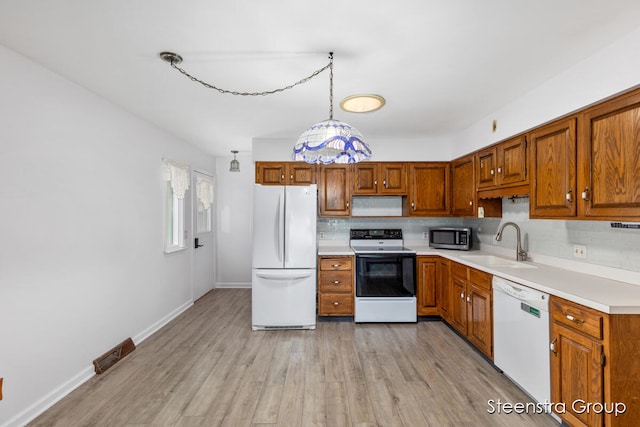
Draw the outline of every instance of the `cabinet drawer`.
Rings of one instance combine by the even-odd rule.
[[[456,262],[452,262],[450,265],[450,270],[451,274],[456,275],[466,280],[467,279],[467,275],[468,267],[462,264]]]
[[[553,321],[564,325],[572,329],[579,331],[597,339],[603,339],[603,319],[605,314],[581,305],[565,300],[551,297],[551,309]]]
[[[323,294],[325,293],[319,295],[319,315],[324,316],[352,316],[354,311],[354,298],[352,294]]]
[[[478,270],[471,268],[469,268],[469,281],[474,284],[487,290],[491,290],[492,279],[492,275],[488,273]]]
[[[352,262],[352,257],[346,257],[342,258],[320,258],[320,270],[326,271],[331,270],[335,271],[336,270],[352,270],[353,260]]]
[[[353,288],[352,271],[333,271],[335,272],[322,273],[318,284],[320,292],[335,293],[353,293]]]

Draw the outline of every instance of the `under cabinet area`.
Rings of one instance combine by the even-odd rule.
[[[354,275],[353,268],[354,260],[352,256],[320,256],[318,259],[318,316],[354,316]]]
[[[555,296],[551,296],[550,303],[551,400],[555,403],[563,403],[566,411],[557,415],[573,427],[586,426],[636,426],[640,417],[640,361],[637,353],[640,348],[640,315],[622,314],[607,314]],[[586,404],[591,404],[591,410],[585,410]]]

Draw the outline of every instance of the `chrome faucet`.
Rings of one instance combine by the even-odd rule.
[[[512,222],[507,222],[502,224],[499,229],[495,238],[497,241],[501,241],[504,228],[508,225],[513,226],[516,230],[517,234],[516,261],[525,261],[527,257],[527,252],[522,249],[521,244],[521,231],[518,225]]]

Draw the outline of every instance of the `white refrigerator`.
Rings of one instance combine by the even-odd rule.
[[[317,186],[263,186],[256,183],[254,190],[253,238],[252,255],[252,330],[287,329],[316,329],[316,289],[317,285],[316,264],[316,228],[317,206]]]

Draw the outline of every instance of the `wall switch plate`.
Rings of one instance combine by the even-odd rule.
[[[587,257],[587,246],[585,245],[579,245],[577,244],[573,246],[573,255],[575,258],[582,259],[586,259]]]
[[[428,231],[424,231],[423,234],[423,239],[428,240],[429,236],[429,232]]]

